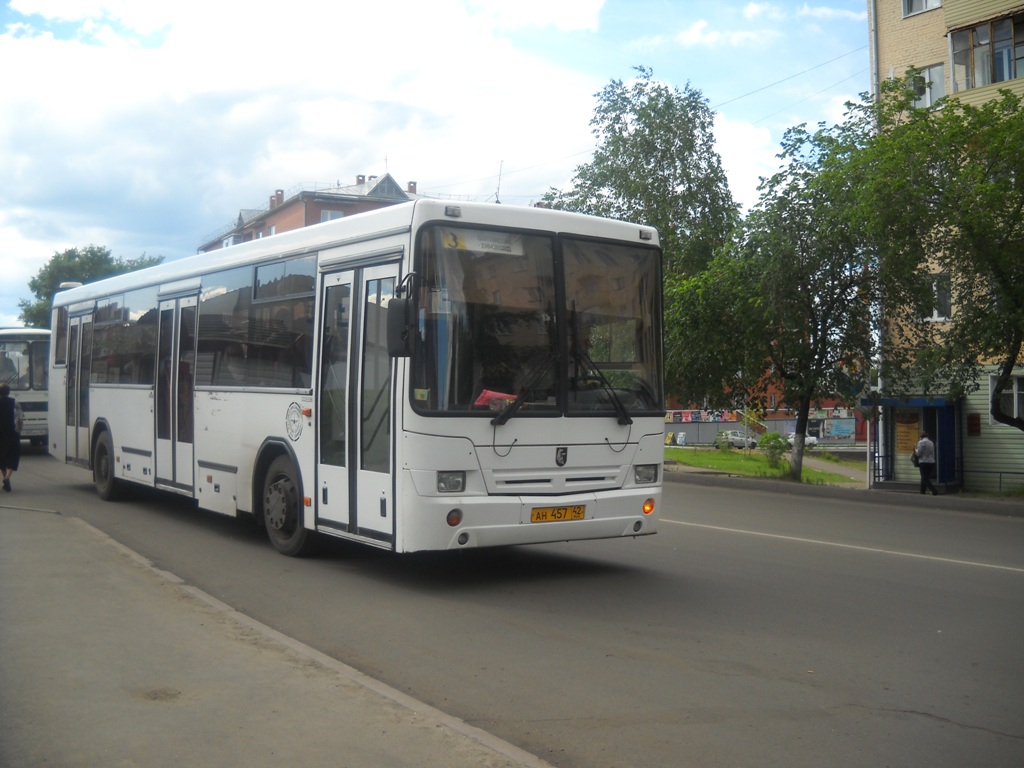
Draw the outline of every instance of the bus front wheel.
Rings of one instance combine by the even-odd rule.
[[[263,520],[269,539],[277,551],[288,556],[301,556],[308,552],[313,537],[302,525],[302,501],[300,497],[296,473],[291,461],[286,456],[279,456],[270,464],[264,480],[263,495]]]
[[[120,486],[115,476],[115,467],[113,446],[109,431],[103,431],[97,440],[93,460],[93,470],[94,482],[97,492],[101,499],[108,501],[116,500],[119,495]]]

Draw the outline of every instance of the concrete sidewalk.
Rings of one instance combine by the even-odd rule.
[[[478,768],[546,767],[548,763],[380,683],[237,612],[154,566],[81,520],[44,509],[47,494],[19,472],[13,492],[0,498],[0,764],[6,768],[129,766],[209,768],[279,766]]]

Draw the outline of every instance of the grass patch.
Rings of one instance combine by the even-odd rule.
[[[789,479],[789,463],[785,461],[776,470],[770,467],[764,454],[756,450],[689,449],[665,447],[665,459],[678,464],[735,475],[776,479]],[[802,482],[806,484],[821,485],[850,484],[850,479],[844,475],[811,469],[805,464],[802,471]],[[861,467],[861,463],[849,462],[851,466]]]
[[[839,467],[861,471],[865,471],[865,461],[862,459],[845,459],[836,454],[825,451],[820,452],[814,451],[815,452],[805,453],[805,458],[808,457],[821,460],[826,461]]]

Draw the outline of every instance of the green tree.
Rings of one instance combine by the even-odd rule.
[[[665,354],[666,388],[684,402],[698,403],[710,409],[737,409],[748,400],[749,393],[756,390],[763,373],[756,352],[744,341],[758,334],[759,324],[754,308],[756,276],[749,273],[753,266],[734,250],[719,254],[699,273],[666,285],[665,316]]]
[[[1024,360],[1024,127],[1022,99],[1007,91],[978,107],[949,98],[936,111],[913,108],[912,71],[907,78],[890,83],[869,111],[878,126],[878,135],[854,160],[868,182],[857,190],[863,216],[882,259],[885,317],[883,385],[894,394],[947,391],[955,397],[975,390],[983,374],[994,366],[996,376],[989,406],[993,419],[1024,431],[1024,419],[1014,415],[1004,395]],[[950,297],[949,305],[940,308],[946,322],[921,322],[936,315],[936,286]]]
[[[876,266],[872,252],[866,248],[852,205],[852,190],[859,182],[845,161],[870,135],[869,126],[852,113],[845,123],[810,134],[803,126],[789,130],[784,138],[781,170],[762,184],[759,202],[749,215],[736,247],[720,252],[703,273],[683,283],[676,298],[672,332],[680,334],[673,345],[677,387],[695,400],[729,398],[735,408],[741,400],[762,406],[769,384],[781,390],[784,402],[797,412],[796,433],[804,436],[812,402],[831,397],[848,402],[860,394],[872,354],[872,296]],[[802,474],[803,441],[798,437],[790,467],[791,476],[798,481]]]
[[[669,280],[701,270],[728,239],[738,219],[738,209],[731,195],[719,155],[714,149],[713,114],[700,92],[687,84],[683,90],[655,81],[649,68],[637,67],[637,76],[630,84],[615,79],[596,95],[598,104],[590,124],[597,142],[592,161],[577,168],[569,191],[549,190],[544,199],[555,208],[648,224],[658,228],[666,258],[666,276]]]
[[[871,303],[877,273],[874,252],[864,246],[864,238],[850,207],[851,193],[858,181],[845,162],[850,153],[865,143],[864,124],[850,119],[843,124],[811,134],[801,127],[788,131],[783,142],[783,169],[764,184],[761,200],[750,216],[743,245],[744,257],[752,263],[751,271],[758,279],[754,309],[760,328],[755,330],[754,348],[764,350],[765,379],[780,387],[784,401],[796,410],[796,438],[790,471],[795,480],[802,474],[803,441],[812,402],[827,398],[850,402],[860,394],[873,352]]]
[[[29,287],[35,297],[35,301],[19,300],[20,319],[28,327],[49,328],[53,297],[62,283],[69,282],[87,283],[115,275],[133,271],[161,263],[164,257],[149,257],[144,254],[137,259],[115,259],[108,248],[91,245],[85,248],[72,248],[56,253],[29,282]]]

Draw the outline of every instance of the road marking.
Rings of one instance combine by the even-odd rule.
[[[671,520],[660,518],[660,522],[719,531],[749,535],[801,543],[813,544],[857,551],[889,555],[959,565],[973,566],[1017,573],[1024,573],[1024,568],[928,555],[901,551],[848,544],[755,531],[703,524]]]

